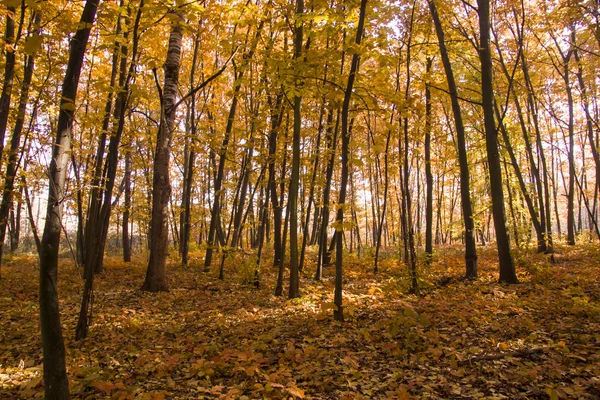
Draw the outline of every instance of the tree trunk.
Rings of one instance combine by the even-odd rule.
[[[510,243],[506,225],[506,221],[501,167],[498,144],[498,133],[496,129],[494,117],[492,64],[490,44],[490,27],[489,0],[478,0],[480,35],[479,56],[481,64],[482,83],[481,83],[485,133],[492,201],[492,207],[500,267],[500,282],[507,283],[518,283],[510,247]]]
[[[270,119],[271,123],[268,140],[269,151],[268,166],[268,192],[271,202],[271,207],[273,211],[273,223],[274,237],[273,241],[274,253],[273,266],[279,266],[282,256],[283,258],[281,241],[282,241],[281,231],[282,227],[282,205],[280,205],[278,200],[276,179],[275,160],[277,149],[277,140],[278,134],[283,118],[283,93],[279,92],[275,97],[275,102],[271,101],[270,108],[271,108]]]
[[[378,265],[381,242],[384,223],[387,208],[389,181],[389,147],[392,133],[391,128],[387,132],[384,156],[384,184],[383,203],[382,210],[377,221],[376,232],[375,255],[373,273],[378,273]],[[393,124],[395,108],[395,105],[392,109],[390,117],[390,126]],[[396,85],[396,93],[398,89],[398,85]]]
[[[342,165],[340,189],[338,200],[338,208],[335,226],[337,233],[335,279],[334,301],[336,308],[334,311],[334,319],[337,321],[344,321],[342,290],[343,270],[343,252],[344,212],[349,171],[349,153],[350,135],[348,123],[349,115],[349,110],[355,78],[358,71],[360,59],[360,55],[357,51],[353,55],[342,107],[341,117],[342,121],[342,152],[341,161]],[[367,0],[361,0],[359,19],[357,29],[355,42],[358,47],[361,43],[364,29]]]
[[[294,118],[293,131],[292,154],[292,167],[290,185],[289,183],[288,207],[290,214],[290,284],[288,298],[292,299],[299,297],[299,270],[298,247],[298,193],[300,174],[300,150],[301,118],[301,106],[302,98],[298,93],[294,97]],[[297,69],[300,70],[299,65],[301,61],[303,40],[303,24],[302,20],[304,13],[304,0],[296,0],[295,29],[295,35],[294,42],[295,46],[294,59]],[[297,77],[296,91],[302,90],[302,82]]]
[[[474,227],[473,213],[470,194],[470,177],[466,144],[466,137],[460,105],[458,101],[458,92],[451,64],[446,46],[442,24],[438,15],[434,0],[429,0],[430,9],[439,43],[440,52],[448,84],[448,87],[451,98],[457,141],[457,146],[460,174],[460,189],[465,235],[465,253],[466,271],[465,275],[468,279],[477,277],[477,258]]]
[[[323,119],[325,111],[326,100],[324,98],[319,113],[319,119],[315,149],[313,168],[310,184],[307,209],[303,229],[303,235],[299,266],[300,273],[303,269],[306,249],[309,239],[309,226],[312,207],[314,200],[315,186],[316,178],[318,173],[321,141],[324,126],[323,123]],[[317,210],[315,209],[314,221],[317,221]],[[326,80],[327,74],[326,73],[325,78]]]
[[[40,260],[40,286],[39,291],[40,313],[40,323],[42,334],[45,399],[50,400],[61,400],[69,398],[68,380],[66,374],[65,351],[60,320],[58,296],[58,257],[62,220],[62,207],[65,196],[65,187],[67,175],[67,167],[71,145],[71,139],[77,89],[87,43],[98,5],[98,0],[87,0],[84,7],[78,29],[71,41],[69,59],[62,88],[56,138],[54,143],[51,162],[46,219],[41,243]]]
[[[327,151],[328,159],[327,164],[325,185],[323,195],[322,220],[319,237],[319,246],[317,267],[315,275],[315,280],[321,280],[323,266],[328,264],[327,234],[330,212],[330,199],[331,185],[334,167],[337,136],[339,121],[339,111],[336,119],[335,128],[333,125],[333,110],[330,108],[328,112],[326,132]]]
[[[8,157],[8,162],[0,207],[0,267],[3,254],[7,223],[8,223],[9,212],[13,204],[13,195],[15,180],[19,165],[21,155],[19,151],[22,133],[24,125],[31,82],[33,76],[35,55],[27,55],[17,114],[13,132],[10,143],[10,149]],[[32,19],[35,30],[32,34],[39,35],[40,29],[41,13],[34,12]],[[11,232],[11,250],[13,245],[14,228]],[[7,25],[9,24],[9,20],[7,20]]]
[[[414,234],[414,228],[412,212],[412,202],[409,183],[410,183],[409,147],[408,117],[406,114],[403,119],[404,155],[403,163],[404,171],[404,177],[403,181],[404,185],[404,194],[403,199],[406,206],[405,227],[406,241],[407,245],[405,249],[407,257],[411,280],[411,293],[416,294],[418,291],[417,268],[417,264]],[[410,24],[407,43],[406,76],[405,101],[409,102],[409,92],[411,80],[411,70],[410,72],[413,27],[415,12],[415,1],[411,11]]]
[[[192,93],[190,101],[190,106],[189,110],[190,116],[190,134],[191,138],[189,142],[189,152],[186,159],[187,163],[184,170],[184,175],[181,212],[180,243],[180,249],[182,264],[187,266],[188,262],[191,222],[191,206],[192,186],[194,179],[194,171],[196,155],[194,141],[197,135],[196,118],[196,94]],[[197,35],[194,40],[193,56],[190,74],[190,90],[193,90],[195,83],[195,75],[200,41]]]
[[[427,261],[431,260],[433,249],[433,178],[431,166],[431,132],[432,114],[431,93],[429,81],[427,81],[425,89],[426,108],[425,133],[425,164],[426,186],[426,214],[425,218],[426,222],[425,245],[425,252],[427,257]],[[433,61],[431,57],[427,57],[426,72],[429,75],[431,71]]]
[[[124,182],[124,209],[122,219],[122,233],[123,255],[123,262],[131,262],[131,246],[129,226],[130,222],[131,206],[131,199],[132,195],[131,190],[131,146],[128,142],[125,151],[125,159]]]
[[[15,31],[15,17],[16,11],[15,7],[9,6],[5,15],[6,21],[6,25],[4,38],[5,60],[2,90],[0,97],[0,160],[2,156],[10,108],[12,89],[14,80],[15,64],[15,46],[16,42]]]
[[[165,64],[164,81],[164,90],[161,96],[160,125],[158,130],[153,172],[150,255],[145,281],[140,290],[153,292],[168,291],[166,279],[166,260],[168,253],[168,209],[171,192],[169,172],[170,151],[176,113],[176,103],[178,92],[178,83],[182,43],[182,23],[184,18],[180,11],[172,11],[175,15],[170,35],[168,50]]]

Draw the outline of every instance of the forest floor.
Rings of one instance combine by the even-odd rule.
[[[264,269],[260,290],[246,284],[254,265],[242,253],[232,257],[226,268],[226,280],[217,280],[217,272],[201,273],[199,253],[188,268],[172,263],[167,267],[170,292],[155,294],[139,292],[145,273],[145,259],[141,255],[129,265],[109,256],[103,274],[97,277],[91,327],[86,341],[73,340],[83,285],[75,266],[66,258],[60,265],[59,293],[71,394],[76,399],[266,399],[289,398],[322,399],[523,399],[600,398],[600,245],[559,246],[553,265],[545,256],[523,251],[515,254],[520,284],[510,286],[497,284],[497,264],[493,247],[480,249],[478,280],[462,281],[463,257],[460,248],[439,249],[429,267],[420,266],[420,295],[408,295],[406,269],[390,254],[382,261],[378,275],[372,274],[373,257],[346,257],[344,286],[345,322],[333,322],[333,267],[327,268],[322,282],[313,281],[314,262],[309,259],[300,283],[301,298],[293,300],[273,296],[276,269]],[[9,256],[3,265],[0,286],[0,399],[39,398],[43,395],[37,285],[37,259],[30,256]]]

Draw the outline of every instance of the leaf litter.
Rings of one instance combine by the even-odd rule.
[[[372,275],[373,258],[345,257],[344,306],[346,322],[333,322],[333,267],[326,268],[322,282],[312,280],[314,263],[308,262],[301,280],[301,298],[293,300],[273,296],[276,268],[263,268],[261,286],[258,290],[245,283],[244,277],[236,268],[240,259],[228,263],[224,282],[217,279],[216,272],[202,273],[200,264],[184,267],[173,262],[168,267],[170,293],[151,294],[138,291],[145,272],[145,260],[141,257],[129,264],[108,256],[105,272],[96,279],[92,322],[87,340],[78,342],[73,337],[83,284],[71,261],[62,260],[59,283],[60,308],[67,353],[67,366],[72,398],[84,399],[158,400],[165,399],[408,399],[412,398],[459,399],[600,398],[600,249],[595,245],[583,245],[573,248],[559,248],[554,264],[543,255],[519,252],[516,257],[521,284],[510,286],[496,284],[497,268],[493,248],[481,249],[478,280],[462,280],[462,251],[458,248],[443,248],[436,253],[430,266],[420,266],[420,295],[408,295],[406,269],[390,254],[381,261],[380,273]],[[0,283],[0,398],[31,399],[43,397],[37,286],[37,258],[25,256],[9,256],[3,266],[3,279]]]

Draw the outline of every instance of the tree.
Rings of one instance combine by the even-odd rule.
[[[433,176],[431,166],[431,132],[432,116],[431,91],[429,81],[426,81],[425,93],[426,103],[425,140],[425,163],[426,185],[426,230],[425,251],[430,261],[433,251]],[[428,74],[427,79],[431,71],[433,61],[432,57],[428,57],[426,63],[426,70]]]
[[[290,220],[290,284],[288,297],[291,299],[299,297],[299,270],[298,247],[298,191],[300,175],[300,136],[302,127],[302,120],[301,109],[302,97],[299,92],[302,85],[302,79],[298,75],[296,82],[294,101],[294,115],[292,153],[292,167],[288,198],[289,204]],[[294,47],[294,59],[297,69],[302,56],[303,38],[303,24],[304,4],[304,0],[296,0],[295,28]]]
[[[68,163],[77,90],[87,43],[98,6],[98,0],[86,0],[77,30],[70,43],[69,57],[63,83],[56,137],[53,147],[49,175],[48,198],[45,224],[41,242],[40,261],[40,287],[39,292],[40,314],[40,324],[42,333],[45,398],[49,400],[69,399],[69,392],[65,361],[65,351],[58,302],[58,258],[60,238],[62,226],[62,216]]]
[[[466,270],[465,277],[470,278],[477,277],[477,257],[474,230],[474,216],[471,202],[470,177],[465,131],[459,99],[457,87],[451,63],[446,46],[444,33],[442,24],[437,11],[435,0],[429,0],[429,6],[438,39],[440,54],[444,68],[448,85],[448,89],[451,99],[454,122],[456,132],[458,157],[460,172],[460,189],[463,219],[465,234],[465,254]]]
[[[161,105],[160,112],[160,124],[158,129],[153,171],[151,228],[150,245],[150,256],[145,281],[141,289],[150,292],[168,291],[166,279],[166,260],[168,252],[168,211],[171,188],[169,172],[170,155],[172,138],[175,128],[175,120],[177,104],[179,72],[182,48],[184,14],[181,9],[175,9],[170,11],[173,15],[170,37],[164,69],[164,83],[163,88],[158,87]]]
[[[481,64],[481,81],[482,103],[484,118],[486,149],[488,160],[489,181],[491,190],[492,206],[498,253],[500,273],[500,283],[518,283],[510,247],[510,242],[506,225],[502,175],[498,144],[498,135],[494,118],[494,108],[492,63],[490,43],[490,13],[489,0],[478,0],[479,27],[480,29],[479,56]]]
[[[26,59],[23,78],[18,106],[18,111],[11,138],[8,158],[8,162],[0,207],[0,265],[2,260],[6,232],[6,228],[8,224],[9,212],[13,204],[14,191],[15,181],[21,159],[19,150],[21,145],[21,138],[25,122],[27,108],[34,69],[35,61],[35,55],[36,49],[25,57]],[[37,40],[40,34],[41,13],[34,11],[31,16],[32,30],[28,36],[28,40]],[[10,15],[7,19],[7,27],[10,23]],[[7,57],[7,63],[10,62],[10,57]],[[4,121],[0,121],[0,126],[3,122]]]
[[[341,117],[341,130],[342,138],[341,161],[342,165],[340,189],[338,200],[338,209],[336,217],[335,226],[337,234],[336,239],[336,253],[334,302],[336,307],[334,311],[334,319],[338,321],[344,321],[342,290],[343,290],[343,251],[344,211],[349,171],[349,147],[350,143],[349,116],[349,111],[355,79],[358,72],[360,59],[360,54],[358,51],[353,54],[342,106]],[[359,20],[356,33],[355,44],[359,47],[363,38],[366,12],[367,0],[361,0],[360,9]]]
[[[0,159],[3,152],[5,135],[8,122],[15,69],[15,51],[17,36],[16,38],[15,25],[16,7],[10,2],[6,14],[6,25],[4,39],[5,60],[2,90],[0,94]],[[21,26],[23,21],[20,22]]]

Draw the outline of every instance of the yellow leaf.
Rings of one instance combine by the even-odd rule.
[[[21,3],[21,1],[19,0],[3,0],[2,3],[6,5],[8,7],[14,8],[18,7]]]
[[[286,391],[292,395],[302,399],[303,397],[304,399],[304,390],[301,389],[294,386],[291,386],[286,388]]]
[[[65,100],[60,106],[61,110],[69,111],[74,112],[75,110],[75,106],[74,102]]]
[[[91,22],[85,23],[87,22],[80,21],[78,24],[77,30],[90,29],[92,29],[91,28],[93,24]]]
[[[378,292],[382,292],[382,289],[376,286],[372,286],[368,289],[368,293],[372,295]]]
[[[337,306],[335,303],[331,302],[321,302],[320,305],[320,307],[322,311],[335,310],[333,311],[337,310]]]
[[[35,34],[26,39],[24,45],[24,50],[26,54],[32,55],[39,51],[41,48],[43,38],[41,35]]]

